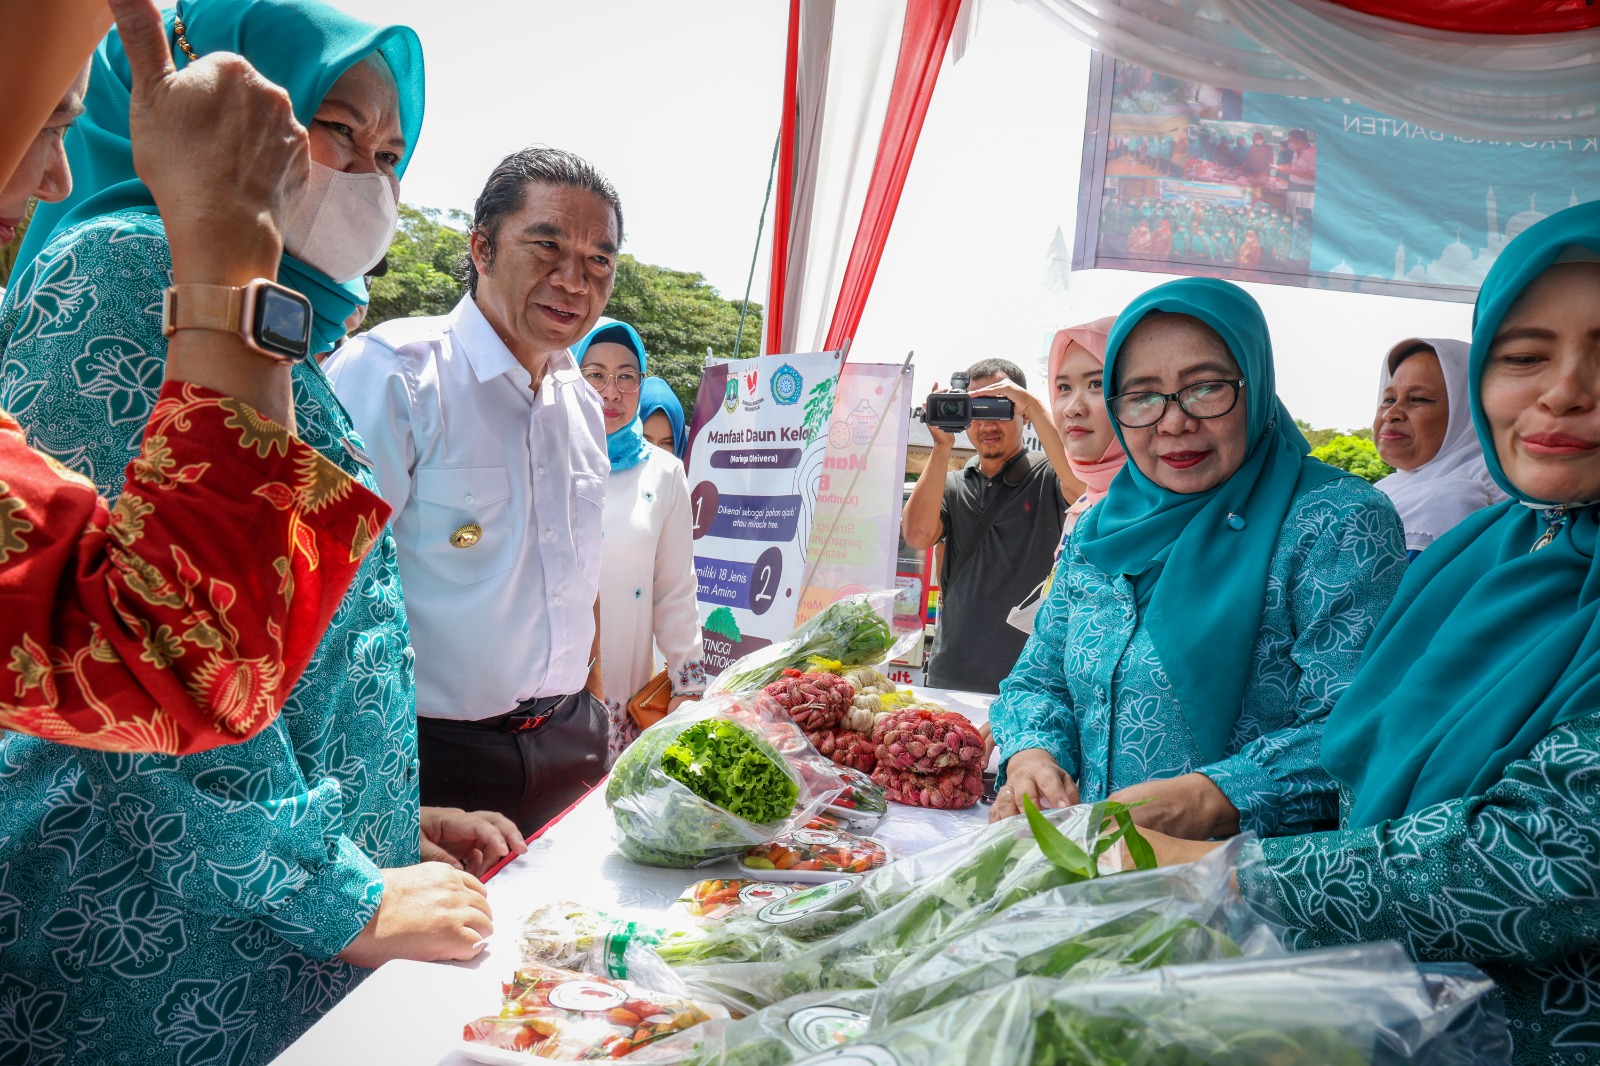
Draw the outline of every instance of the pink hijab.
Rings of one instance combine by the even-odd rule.
[[[1052,339],[1047,362],[1047,389],[1053,390],[1056,376],[1065,358],[1069,344],[1075,343],[1086,349],[1103,365],[1109,333],[1115,321],[1113,316],[1061,330]],[[1114,433],[1105,452],[1097,462],[1081,462],[1068,455],[1068,461],[1073,473],[1086,485],[1086,493],[1071,510],[1079,513],[1096,503],[1105,496],[1113,479],[1125,464],[1126,456]]]

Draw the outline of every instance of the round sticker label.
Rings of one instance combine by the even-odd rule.
[[[877,1045],[859,1044],[847,1044],[847,1045],[806,1058],[794,1066],[823,1066],[899,1066],[899,1060],[890,1050]]]
[[[827,830],[821,830],[805,829],[796,831],[792,835],[792,839],[802,844],[819,845],[829,845],[837,843],[840,839],[838,832]]]
[[[866,1014],[843,1007],[823,1005],[805,1008],[795,1012],[788,1020],[787,1027],[792,1037],[808,1052],[825,1051],[846,1043],[863,1034],[867,1028],[869,1019]]]
[[[602,1011],[622,1006],[628,999],[622,990],[599,982],[573,981],[556,986],[549,992],[549,1001],[551,1005],[563,1010],[578,1012]]]
[[[739,898],[741,902],[753,905],[764,905],[788,897],[796,891],[793,887],[779,884],[763,883],[755,883],[746,886],[739,891]]]
[[[847,877],[795,893],[787,897],[764,906],[757,914],[758,919],[769,924],[780,925],[794,921],[806,914],[819,909],[835,897],[850,889],[859,881],[859,877]]]

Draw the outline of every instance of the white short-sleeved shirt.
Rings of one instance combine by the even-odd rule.
[[[401,577],[415,648],[418,716],[472,721],[505,714],[525,699],[576,692],[585,685],[595,630],[593,612],[599,586],[603,508],[608,467],[601,400],[581,377],[569,351],[552,357],[538,393],[531,390],[531,375],[513,356],[469,295],[447,316],[393,320],[351,340],[331,357],[324,368],[362,438],[383,498],[393,507]]]

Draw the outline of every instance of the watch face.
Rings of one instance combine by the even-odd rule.
[[[295,360],[303,359],[308,355],[312,315],[309,302],[297,293],[277,287],[263,285],[258,292],[253,326],[256,343],[271,352]]]

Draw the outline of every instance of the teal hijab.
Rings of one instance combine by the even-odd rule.
[[[639,418],[641,425],[654,413],[658,411],[666,415],[672,430],[674,455],[682,460],[687,443],[688,436],[684,410],[680,402],[668,383],[662,378],[652,377],[646,379],[641,387],[640,396]]]
[[[1103,572],[1130,578],[1144,621],[1199,751],[1210,762],[1223,758],[1240,716],[1266,600],[1269,565],[1283,525],[1296,496],[1347,474],[1308,457],[1308,445],[1276,394],[1273,358],[1267,324],[1258,303],[1238,286],[1216,279],[1186,278],[1156,287],[1133,301],[1118,317],[1108,339],[1104,376],[1114,389],[1119,377],[1120,350],[1132,329],[1152,313],[1192,315],[1219,334],[1247,381],[1239,401],[1247,406],[1248,451],[1239,469],[1221,485],[1202,493],[1182,494],[1160,487],[1129,461],[1114,479],[1105,498],[1083,516],[1079,544],[1087,560]],[[1128,432],[1113,420],[1113,429],[1129,456]]]
[[[1469,369],[1469,402],[1490,473],[1514,500],[1476,513],[1430,547],[1411,564],[1395,600],[1372,637],[1357,677],[1330,714],[1323,737],[1324,766],[1354,793],[1349,825],[1368,827],[1449,800],[1481,795],[1551,730],[1576,718],[1600,712],[1600,568],[1594,565],[1600,542],[1600,508],[1591,505],[1560,513],[1547,510],[1507,479],[1498,459],[1481,403],[1481,382],[1492,343],[1508,311],[1527,286],[1571,247],[1600,255],[1600,201],[1563,210],[1523,232],[1501,252],[1481,288],[1475,310]],[[1546,547],[1529,550],[1551,528],[1556,536]]]
[[[633,420],[607,435],[607,449],[613,473],[631,468],[644,460],[649,446],[643,435],[641,414],[637,410]],[[600,323],[572,349],[573,358],[581,366],[584,354],[592,344],[600,342],[615,343],[631,349],[636,357],[641,376],[646,372],[646,351],[642,339],[632,326],[619,321],[602,319]]]
[[[297,119],[308,127],[328,90],[346,70],[375,51],[382,54],[398,85],[401,126],[408,147],[398,169],[403,174],[423,125],[424,71],[421,44],[413,30],[403,26],[378,27],[357,20],[318,0],[182,0],[165,17],[169,43],[179,70],[189,62],[176,43],[173,17],[182,17],[191,49],[200,57],[221,51],[244,55],[263,75],[289,92]],[[67,151],[75,185],[70,196],[58,204],[39,204],[18,255],[16,271],[32,261],[54,234],[101,215],[131,209],[157,212],[151,193],[134,171],[128,123],[131,75],[118,32],[114,27],[94,54],[84,113],[67,137]],[[311,351],[327,351],[344,333],[344,321],[368,299],[361,278],[342,285],[286,254],[280,266],[278,281],[308,296],[315,314]]]

